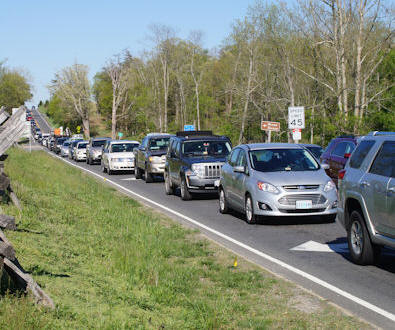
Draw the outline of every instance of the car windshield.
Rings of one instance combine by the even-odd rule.
[[[82,149],[86,148],[86,147],[88,143],[81,143],[79,144],[78,145],[78,149]]]
[[[171,137],[165,137],[161,138],[156,138],[150,139],[149,145],[149,149],[152,150],[166,150],[169,144],[170,138]]]
[[[64,141],[63,146],[69,146],[70,144],[70,142],[65,142]]]
[[[305,147],[317,158],[319,159],[322,154],[324,151],[325,150],[321,147],[309,146]]]
[[[182,153],[187,156],[213,156],[226,157],[230,153],[231,149],[230,143],[225,141],[187,141],[182,144]]]
[[[96,140],[98,141],[93,141],[92,143],[92,147],[100,147],[104,145],[106,141],[107,140]]]
[[[132,143],[118,143],[116,144],[112,144],[111,147],[111,151],[112,153],[123,152],[132,152],[134,148],[138,147],[138,144]]]
[[[260,150],[254,150],[249,152],[251,164],[252,168],[260,172],[292,171],[314,171],[320,168],[318,163],[308,151],[304,149],[264,149]]]

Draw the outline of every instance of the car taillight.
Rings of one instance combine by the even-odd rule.
[[[344,156],[344,158],[348,159],[349,157],[350,159],[351,153],[345,153]]]
[[[338,179],[342,180],[344,178],[346,171],[344,168],[342,171],[341,169],[338,173]]]

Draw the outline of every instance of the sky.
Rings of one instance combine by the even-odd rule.
[[[210,49],[220,46],[231,30],[231,25],[236,19],[241,18],[247,13],[248,6],[254,4],[254,0],[124,0],[0,0],[0,61],[5,59],[8,67],[20,69],[28,73],[33,87],[33,100],[27,104],[32,105],[49,98],[47,86],[59,70],[76,62],[89,65],[91,78],[102,68],[108,58],[127,48],[135,56],[140,55],[144,49],[150,49],[148,38],[150,24],[163,24],[173,27],[180,38],[187,38],[191,30],[201,30],[203,34],[203,47]]]

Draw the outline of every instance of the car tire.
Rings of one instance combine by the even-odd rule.
[[[153,181],[153,177],[151,173],[149,173],[147,168],[146,167],[144,175],[145,179],[145,182],[148,183],[152,183]]]
[[[364,220],[363,216],[359,210],[353,210],[350,215],[350,225],[347,231],[347,236],[348,244],[351,260],[355,263],[359,265],[366,265],[373,264],[377,259],[380,253],[380,247],[372,243]]]
[[[137,179],[141,179],[142,176],[141,169],[137,167],[135,167],[135,178]]]
[[[249,224],[255,224],[257,221],[257,216],[254,212],[253,203],[252,197],[249,195],[247,195],[245,201],[245,212],[246,222]]]
[[[164,174],[165,187],[165,191],[167,195],[173,195],[174,193],[174,188],[167,173]]]
[[[187,184],[186,183],[186,179],[184,178],[182,178],[180,189],[181,195],[181,199],[185,201],[190,200],[192,199],[192,195],[188,190]]]
[[[225,214],[229,212],[229,208],[228,203],[226,199],[226,195],[224,190],[221,186],[219,189],[219,210],[221,214]]]

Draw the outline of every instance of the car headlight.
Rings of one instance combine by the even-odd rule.
[[[200,176],[198,177],[203,177],[205,173],[205,166],[201,164],[192,164],[191,168],[195,175]]]
[[[330,180],[325,184],[324,188],[324,192],[327,192],[332,190],[336,188],[336,187],[332,180]]]
[[[257,184],[258,189],[262,191],[271,193],[276,194],[280,193],[279,192],[279,191],[276,187],[271,184],[266,182],[258,181]]]

